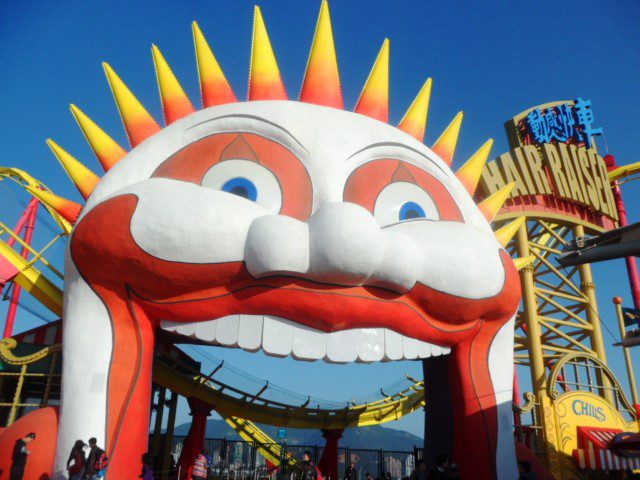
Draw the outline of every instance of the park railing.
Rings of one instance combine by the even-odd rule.
[[[271,464],[259,453],[259,449],[265,445],[239,440],[231,440],[216,438],[206,438],[204,448],[208,451],[211,458],[210,477],[220,480],[253,480],[269,478],[288,479],[297,478],[299,470],[298,465],[305,451],[310,451],[313,462],[317,464],[322,456],[324,447],[316,445],[289,445],[281,443],[282,460],[288,459],[287,463],[281,460],[280,465],[287,465],[283,470]],[[380,480],[388,472],[392,480],[398,480],[409,476],[415,465],[415,451],[390,450],[342,447],[339,449],[338,462],[339,478],[343,478],[346,467],[352,462],[356,464],[357,480],[365,480],[368,474]],[[171,464],[176,465],[182,451],[185,436],[173,435],[171,449]],[[172,470],[166,478],[176,478],[176,473]],[[162,459],[157,459],[157,464],[162,466]]]

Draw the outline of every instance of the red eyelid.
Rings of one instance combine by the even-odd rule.
[[[426,191],[434,201],[439,212],[441,220],[454,221],[463,221],[462,215],[454,200],[442,183],[433,176],[418,167],[397,159],[379,159],[366,163],[352,172],[346,183],[343,196],[345,201],[360,204],[373,214],[376,200],[381,191],[391,183],[401,181],[414,183]]]
[[[186,146],[163,162],[153,173],[152,178],[167,178],[185,181],[201,185],[205,174],[215,165],[237,154],[242,155],[246,160],[255,161],[271,171],[276,176],[282,190],[283,201],[280,213],[301,220],[306,220],[310,216],[312,207],[312,185],[308,172],[301,162],[293,153],[277,142],[252,133],[219,133],[206,137]]]

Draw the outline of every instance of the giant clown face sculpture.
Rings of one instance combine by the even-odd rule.
[[[196,44],[206,109],[194,112],[158,51],[154,51],[165,112],[169,125],[161,131],[109,67],[107,72],[134,149],[116,163],[94,188],[76,223],[68,249],[65,288],[63,396],[56,471],[63,471],[70,447],[77,438],[98,437],[111,459],[108,478],[129,478],[137,468],[137,460],[147,447],[151,373],[155,333],[159,328],[201,342],[305,360],[323,360],[336,363],[411,360],[447,355],[455,432],[455,454],[464,471],[474,472],[474,478],[515,478],[510,412],[512,372],[512,319],[520,298],[517,270],[487,223],[487,203],[480,210],[469,194],[478,179],[457,178],[448,165],[457,132],[446,134],[437,154],[407,132],[422,137],[428,92],[417,99],[409,115],[420,116],[417,129],[404,121],[402,130],[386,124],[386,91],[382,97],[375,91],[386,74],[388,47],[386,43],[354,113],[343,110],[335,63],[325,61],[333,55],[328,9],[323,6],[300,102],[286,100],[259,11],[256,19],[249,103],[235,103],[223,77],[211,79],[213,57],[196,27]],[[76,110],[80,123],[101,160],[120,155],[105,134]]]

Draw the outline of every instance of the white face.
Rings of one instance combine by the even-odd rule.
[[[267,101],[224,105],[199,111],[173,124],[135,148],[103,178],[88,201],[79,223],[100,203],[131,193],[138,199],[129,225],[134,244],[159,262],[224,269],[236,264],[250,279],[241,288],[254,288],[264,279],[279,279],[278,287],[293,284],[305,290],[305,296],[287,301],[266,299],[264,304],[229,301],[205,312],[205,307],[188,312],[155,312],[163,328],[210,343],[255,350],[261,348],[274,355],[341,362],[426,357],[447,352],[464,329],[483,316],[483,312],[465,315],[473,301],[499,300],[506,276],[498,242],[476,205],[448,167],[429,148],[394,127],[354,113],[297,102]],[[184,273],[182,294],[219,289],[235,292],[236,279],[221,274],[205,287]],[[148,285],[136,292],[135,279],[127,279],[136,293],[149,292]],[[337,305],[324,294],[328,289],[339,297]],[[149,266],[149,273],[135,276],[155,276],[159,268]],[[169,293],[154,292],[165,299]],[[376,310],[376,301],[386,309]],[[348,296],[359,299],[342,302]]]

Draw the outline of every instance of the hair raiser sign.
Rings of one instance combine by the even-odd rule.
[[[579,216],[584,220],[604,227],[600,217],[604,216],[617,222],[618,216],[605,162],[594,150],[572,144],[558,143],[545,143],[537,146],[526,145],[515,148],[501,155],[496,159],[487,163],[482,173],[480,184],[484,195],[491,195],[509,183],[514,182],[515,186],[511,193],[512,204],[523,204],[534,208],[538,206],[548,210],[554,210]]]

